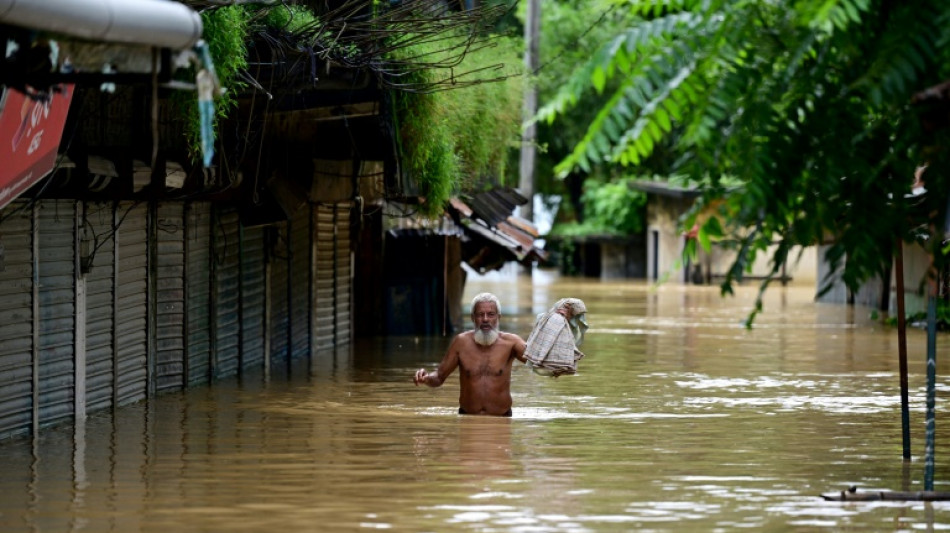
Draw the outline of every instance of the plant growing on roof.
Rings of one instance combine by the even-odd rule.
[[[319,18],[311,11],[307,8],[302,6],[289,4],[280,4],[266,11],[263,22],[266,27],[280,29],[292,33],[307,29],[313,28],[319,24]]]
[[[247,67],[247,50],[246,46],[250,17],[249,12],[242,6],[235,5],[201,12],[203,27],[202,37],[207,44],[214,68],[223,91],[215,100],[215,122],[212,131],[217,131],[217,124],[223,118],[236,106],[235,88],[245,84],[238,79],[238,73]],[[201,122],[196,93],[188,91],[175,91],[171,98],[173,104],[184,118],[184,130],[189,156],[193,159],[199,159],[201,150]]]
[[[242,5],[234,5],[207,10],[201,13],[203,25],[203,39],[207,42],[218,79],[224,91],[215,101],[215,133],[219,121],[227,117],[237,104],[236,95],[240,89],[248,85],[239,75],[247,70],[248,43],[252,33],[272,28],[291,33],[313,29],[319,26],[319,20],[307,7],[281,4],[273,7],[254,7]],[[195,93],[177,91],[172,98],[185,117],[185,135],[190,156],[196,159],[200,150],[200,122]]]
[[[453,36],[447,39],[414,41],[411,45],[394,49],[391,60],[404,65],[417,65],[424,60],[432,68],[410,68],[394,81],[393,108],[404,170],[415,181],[424,200],[420,207],[420,213],[427,216],[439,216],[451,195],[461,190],[474,188],[482,181],[498,181],[504,175],[507,151],[518,138],[520,119],[521,77],[517,43],[502,37],[494,38],[489,48],[472,49],[467,46],[467,36]]]
[[[493,37],[478,26],[504,10],[504,5],[484,7],[471,12],[446,11],[441,0],[421,0],[411,3],[385,5],[363,0],[350,0],[317,16],[300,6],[283,4],[271,7],[229,6],[204,13],[208,41],[223,87],[237,86],[239,74],[249,80],[246,61],[248,34],[253,33],[272,48],[273,55],[280,56],[291,48],[311,53],[327,63],[348,69],[365,69],[377,75],[382,88],[392,90],[392,108],[405,171],[417,184],[424,201],[420,211],[426,215],[437,216],[453,192],[486,177],[496,178],[503,173],[507,147],[516,139],[520,120],[520,88],[517,77],[520,61],[517,41]],[[219,118],[234,108],[233,95],[228,95],[218,105]],[[197,146],[197,120],[189,126],[191,146]],[[371,4],[371,13],[360,11]]]

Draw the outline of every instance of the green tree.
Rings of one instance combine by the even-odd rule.
[[[605,2],[585,0],[557,0],[542,2],[539,69],[531,78],[538,91],[539,101],[543,102],[555,97],[574,71],[594,54],[602,43],[630,21],[629,14]],[[537,132],[538,152],[535,169],[535,187],[538,192],[568,199],[567,205],[561,204],[579,223],[577,227],[582,227],[587,214],[583,196],[585,189],[598,186],[585,183],[591,180],[603,183],[617,180],[615,174],[623,175],[627,172],[616,172],[618,165],[608,162],[585,169],[576,168],[559,179],[554,170],[557,163],[569,155],[578,141],[582,140],[586,128],[606,99],[603,94],[588,92],[580,96],[578,104],[563,112],[556,124],[539,122]]]
[[[704,197],[696,209],[714,209],[715,214],[700,227],[700,242],[722,235],[738,242],[737,258],[721,289],[728,294],[748,263],[777,242],[771,257],[776,275],[794,246],[833,242],[825,258],[833,269],[842,268],[844,282],[852,288],[889,267],[894,238],[911,239],[913,227],[942,228],[947,195],[945,107],[919,104],[923,91],[949,78],[950,3],[940,0],[800,0],[784,2],[765,0],[615,0],[635,21],[607,41],[539,111],[540,120],[558,121],[590,91],[607,98],[570,154],[555,169],[562,175],[607,161],[639,167],[661,146],[671,148],[676,157],[667,170],[703,183]],[[902,201],[912,182],[915,167],[927,163],[928,207],[914,211]]]

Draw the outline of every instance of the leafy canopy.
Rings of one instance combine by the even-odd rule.
[[[662,145],[671,147],[676,156],[666,170],[703,182],[704,196],[684,225],[691,227],[701,209],[708,213],[699,233],[706,246],[721,235],[738,243],[735,264],[721,288],[727,294],[757,254],[770,250],[775,275],[796,245],[831,244],[825,258],[852,290],[869,277],[887,272],[895,238],[910,239],[911,229],[920,225],[941,227],[946,197],[946,111],[916,102],[915,95],[949,78],[950,2],[935,0],[900,2],[885,0],[614,0],[617,9],[624,9],[634,21],[606,41],[540,109],[537,119],[549,123],[559,120],[591,92],[607,98],[580,140],[556,168],[561,175],[607,162],[638,167]],[[930,207],[922,220],[900,200],[909,189],[915,167],[926,162]],[[725,187],[722,176],[737,180],[739,187]]]
[[[612,33],[627,23],[631,16],[601,0],[559,0],[555,2],[543,2],[541,12],[539,60],[540,66],[531,79],[537,90],[539,102],[545,102],[556,96],[577,66],[587,61],[603,42],[612,37]],[[537,140],[539,156],[536,161],[535,176],[535,188],[540,191],[563,194],[564,183],[556,178],[554,165],[572,152],[575,145],[583,136],[588,124],[599,108],[604,104],[606,97],[594,91],[587,91],[579,96],[577,104],[563,111],[559,116],[556,125],[545,122],[537,123]],[[610,168],[604,167],[585,174],[593,174],[600,178],[607,178]]]

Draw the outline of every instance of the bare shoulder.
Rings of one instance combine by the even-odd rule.
[[[516,346],[526,343],[522,338],[518,334],[504,332],[500,332],[499,336],[499,340],[511,345]]]
[[[464,351],[466,347],[474,343],[474,331],[464,331],[455,335],[449,346],[449,350],[455,352]]]

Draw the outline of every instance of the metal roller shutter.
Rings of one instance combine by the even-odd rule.
[[[39,297],[39,343],[38,347],[39,367],[39,419],[41,427],[72,417],[74,410],[75,369],[74,365],[75,291],[75,246],[76,202],[72,200],[46,200],[39,203],[39,221],[38,236],[40,244],[38,263]]]
[[[32,424],[33,392],[33,241],[33,208],[24,201],[18,199],[0,211],[0,439],[29,432]]]
[[[340,203],[335,206],[335,245],[334,249],[335,257],[335,293],[334,297],[335,305],[335,342],[337,346],[348,344],[351,339],[351,333],[352,266],[352,257],[350,241],[350,215],[352,207],[352,203]]]
[[[259,227],[243,228],[241,238],[241,314],[242,364],[245,369],[261,369],[264,361],[264,309],[265,301],[264,252],[263,229]]]
[[[86,289],[86,407],[89,412],[110,407],[113,401],[114,367],[113,336],[115,254],[114,239],[114,202],[101,203],[87,203],[84,207],[83,223],[80,232],[80,262],[87,256]]]
[[[178,201],[158,204],[155,236],[156,242],[156,304],[155,375],[154,380],[157,391],[182,389],[184,384],[184,275],[185,271],[184,254],[184,205]]]
[[[316,207],[317,228],[314,233],[314,237],[317,241],[316,264],[317,279],[315,280],[316,300],[315,340],[316,344],[314,349],[315,355],[325,350],[332,350],[335,343],[335,311],[336,307],[335,298],[336,294],[335,283],[336,279],[335,270],[335,210],[334,206],[320,205]]]
[[[148,395],[147,323],[148,235],[148,205],[143,203],[120,202],[116,212],[118,228],[115,234],[117,250],[116,256],[117,272],[116,280],[117,302],[115,317],[116,372],[116,405],[122,405],[143,400]]]
[[[289,252],[288,222],[283,222],[268,229],[271,236],[268,240],[268,251],[271,268],[270,291],[270,327],[271,361],[272,365],[286,365],[289,361],[289,347],[288,336],[290,331],[289,324],[288,299],[289,285]]]
[[[214,236],[214,288],[215,300],[214,304],[215,314],[214,338],[215,360],[215,378],[237,375],[239,366],[240,326],[238,318],[240,281],[239,221],[237,212],[232,210],[220,210],[215,213]]]
[[[186,386],[208,383],[211,375],[210,362],[211,347],[210,328],[211,220],[211,203],[200,202],[186,204],[186,240],[185,244],[186,264],[187,317],[186,321],[187,339]]]
[[[290,226],[292,234],[291,239],[291,281],[292,285],[291,300],[292,357],[296,359],[310,357],[310,327],[311,287],[310,281],[311,240],[310,205],[295,212]]]

